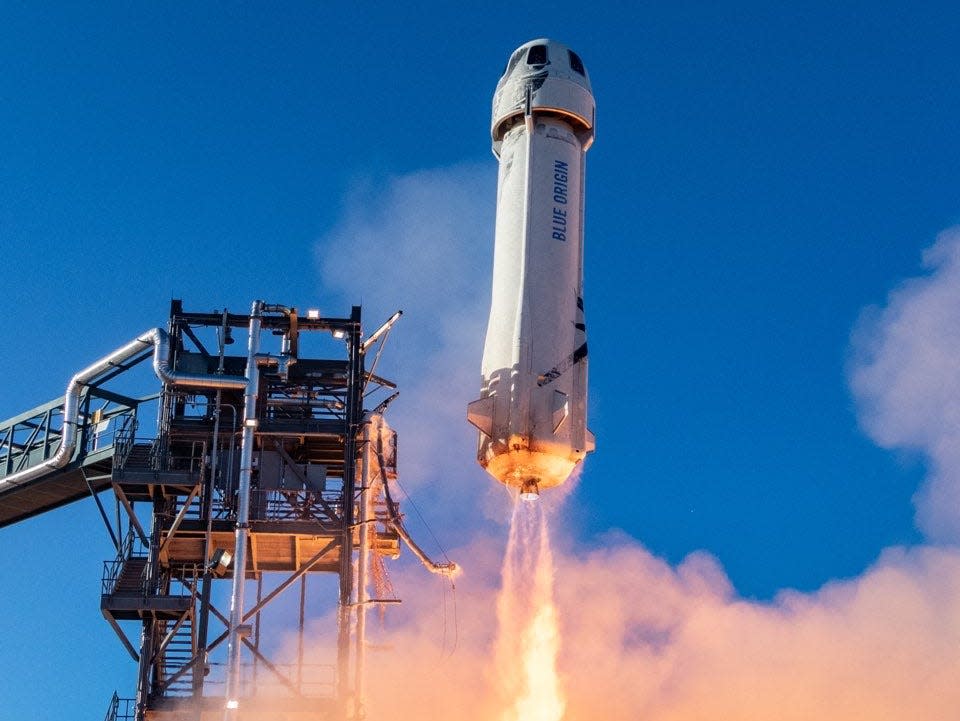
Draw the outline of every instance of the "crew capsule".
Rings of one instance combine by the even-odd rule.
[[[499,158],[501,142],[506,132],[528,114],[536,113],[549,114],[564,118],[577,135],[585,151],[592,144],[595,121],[595,103],[588,74],[580,56],[571,49],[557,42],[546,39],[537,39],[520,46],[511,56],[496,88],[492,109],[491,132],[494,154]]]

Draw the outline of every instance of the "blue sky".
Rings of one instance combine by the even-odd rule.
[[[489,100],[512,49],[532,37],[551,36],[578,50],[591,74],[598,110],[597,139],[587,158],[585,299],[590,347],[590,424],[598,445],[560,516],[568,548],[601,549],[617,528],[672,566],[699,549],[713,555],[739,596],[769,603],[782,588],[813,593],[831,580],[859,578],[887,547],[955,544],[957,526],[918,527],[912,498],[928,474],[951,463],[929,449],[947,443],[927,428],[899,432],[897,406],[883,405],[884,379],[866,378],[855,396],[848,382],[895,335],[889,322],[911,315],[909,289],[952,276],[945,251],[922,266],[923,251],[958,220],[960,79],[955,50],[960,14],[948,4],[918,9],[890,3],[693,3],[467,7],[452,3],[327,8],[321,4],[168,6],[7,3],[0,8],[0,236],[6,309],[0,320],[0,417],[10,417],[61,394],[72,373],[146,329],[165,323],[170,298],[182,298],[189,309],[246,309],[253,297],[346,315],[352,303],[363,303],[370,330],[397,307],[406,310],[385,359],[404,393],[395,406],[411,493],[448,549],[500,528],[495,503],[480,511],[464,499],[496,492],[474,462],[461,404],[476,397],[492,248],[496,166],[489,148]],[[0,678],[0,719],[100,716],[113,690],[130,694],[136,672],[97,610],[101,561],[113,555],[91,502],[0,530],[0,660],[23,670]],[[887,294],[916,275],[916,280],[896,304]]]

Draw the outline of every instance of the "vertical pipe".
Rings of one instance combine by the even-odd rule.
[[[361,311],[359,306],[353,306],[351,314],[351,322],[348,336],[349,354],[344,452],[343,496],[344,502],[341,532],[340,583],[338,645],[337,691],[338,701],[345,710],[350,699],[349,677],[351,622],[352,613],[354,565],[353,556],[353,536],[355,516],[356,447],[362,408],[360,389],[363,379],[363,357],[361,353]]]
[[[240,688],[240,655],[242,643],[240,632],[243,615],[247,544],[249,521],[249,501],[256,421],[256,400],[259,390],[259,373],[256,356],[259,350],[259,340],[263,302],[258,300],[252,304],[248,338],[248,355],[246,371],[247,384],[245,392],[241,452],[240,474],[238,493],[235,537],[234,570],[231,601],[228,654],[226,701],[228,710],[237,708]]]
[[[193,694],[196,699],[202,697],[205,677],[208,663],[207,650],[211,594],[213,581],[213,575],[210,567],[213,512],[213,498],[219,462],[222,389],[217,388],[214,412],[214,422],[210,470],[202,506],[204,518],[206,522],[204,541],[204,565],[199,614],[199,622],[196,653],[198,658],[193,673]],[[217,373],[222,375],[224,368],[228,310],[224,308],[220,326]],[[198,721],[202,714],[202,710],[198,710]]]
[[[261,612],[258,610],[255,617],[254,632],[254,647],[258,652],[260,648],[261,632]],[[259,656],[255,654],[252,659],[253,665],[253,693],[257,694],[258,685],[259,681],[258,677],[259,669]],[[263,573],[257,573],[257,607],[259,608],[263,598]]]
[[[175,388],[171,383],[164,381],[162,400],[157,409],[157,441],[155,450],[161,459],[166,458],[166,448],[168,444],[168,435],[171,420],[174,416]],[[162,349],[159,345],[155,345],[155,368],[158,360],[166,363],[167,367],[175,369],[176,365],[175,357],[182,344],[181,331],[172,313],[168,326],[169,340],[167,358],[161,358],[156,357],[161,353]]]
[[[300,589],[298,629],[298,652],[297,675],[297,684],[298,692],[303,695],[303,674],[304,652],[305,601],[306,599],[306,573],[300,577]]]
[[[212,574],[210,569],[213,510],[213,495],[218,464],[219,444],[220,409],[222,391],[217,389],[212,450],[209,473],[205,483],[203,500],[201,504],[202,516],[205,521],[203,568],[196,652],[200,650],[193,673],[193,695],[197,698],[203,695],[204,671],[207,662],[206,653],[206,646],[208,638],[209,612],[212,581]]]
[[[364,424],[363,434],[360,485],[359,516],[359,548],[357,564],[356,601],[355,668],[354,690],[355,696],[355,716],[359,719],[364,718],[364,688],[363,681],[365,662],[365,622],[368,593],[369,511],[371,479],[370,460],[371,452],[370,421]]]
[[[154,654],[157,638],[157,624],[161,623],[154,617],[143,619],[136,705],[136,721],[144,721],[152,689],[152,683],[161,671],[161,667],[155,664]],[[153,501],[153,518],[149,548],[148,562],[145,577],[145,587],[140,591],[149,597],[157,593],[158,564],[159,562],[158,553],[160,542],[161,515],[164,509],[161,501]]]
[[[222,395],[222,388],[217,387],[213,412],[214,421],[211,458],[210,465],[210,480],[204,500],[205,516],[208,520],[207,527],[207,534],[205,540],[205,563],[209,563],[211,520],[212,522],[212,496],[219,462],[220,440],[220,430]],[[222,375],[224,370],[225,354],[225,342],[228,312],[224,308],[220,328],[217,375]]]
[[[194,651],[198,658],[193,672],[193,694],[196,699],[202,697],[206,669],[208,661],[206,648],[208,637],[210,606],[210,599],[212,588],[212,574],[210,566],[213,511],[213,497],[219,460],[222,389],[218,387],[216,395],[210,469],[201,506],[202,516],[206,523],[204,539],[204,559],[197,639],[197,647]],[[217,372],[222,375],[224,368],[225,344],[228,310],[224,308],[221,321],[219,340],[219,356]],[[198,721],[202,712],[198,710]]]

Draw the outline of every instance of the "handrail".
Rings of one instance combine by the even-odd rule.
[[[46,461],[59,451],[65,434],[64,399],[61,398],[15,418],[0,423],[0,486],[10,478]],[[136,425],[137,406],[120,404],[93,412],[88,409],[77,415],[76,426],[83,429],[84,451],[89,454],[116,446],[118,436],[127,429]],[[91,396],[84,395],[80,402],[80,406],[89,406]]]
[[[80,401],[83,390],[123,364],[140,356],[137,362],[145,357],[145,353],[152,348],[152,366],[157,377],[166,385],[173,386],[230,389],[246,389],[249,384],[246,377],[221,375],[197,374],[174,371],[169,365],[170,345],[169,335],[163,329],[153,328],[74,375],[68,384],[63,402],[61,434],[61,442],[58,450],[53,456],[35,465],[0,478],[0,491],[22,485],[67,465],[72,458],[77,445],[80,427]]]
[[[117,692],[114,692],[110,702],[105,716],[103,721],[134,721],[135,717],[135,699],[131,698],[122,698],[118,696]]]
[[[132,558],[148,558],[146,549],[136,551],[134,545],[139,539],[130,529],[125,537],[116,557],[111,560],[104,561],[104,570],[101,582],[101,595],[112,595],[115,591],[121,575],[128,560]],[[144,590],[141,583],[141,590]]]

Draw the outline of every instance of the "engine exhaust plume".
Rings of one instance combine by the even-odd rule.
[[[502,572],[503,585],[498,600],[499,634],[496,649],[496,664],[499,688],[504,706],[502,721],[559,721],[563,718],[566,702],[557,666],[560,643],[558,616],[553,596],[553,561],[545,511],[542,504],[521,502],[519,498],[514,507],[507,549]]]

